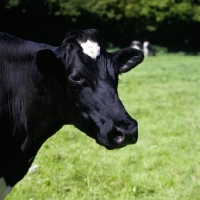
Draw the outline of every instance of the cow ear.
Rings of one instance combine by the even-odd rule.
[[[112,56],[114,60],[118,63],[119,69],[120,72],[123,73],[130,71],[132,69],[142,62],[144,58],[144,55],[142,51],[132,48],[125,48],[111,53]]]
[[[53,76],[57,74],[61,65],[61,64],[56,56],[53,51],[52,51],[48,49],[43,49],[45,50],[40,50],[36,53],[36,57],[35,59],[36,65],[41,73],[44,75],[53,75]]]

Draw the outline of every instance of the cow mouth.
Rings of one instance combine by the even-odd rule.
[[[112,147],[105,146],[106,149],[109,150],[119,149],[125,147],[125,146]]]
[[[112,150],[122,148],[126,146],[127,145],[119,145],[116,143],[110,143],[108,140],[104,139],[96,139],[96,143],[99,144],[99,145],[104,147],[108,150]]]
[[[113,150],[122,148],[126,146],[127,145],[123,146],[119,146],[110,144],[103,144],[96,141],[98,145],[99,143],[99,145],[104,147],[108,150]]]

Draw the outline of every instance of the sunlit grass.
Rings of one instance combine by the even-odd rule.
[[[130,72],[121,76],[119,84],[119,93],[120,97],[131,116],[137,120],[139,124],[139,139],[137,144],[119,150],[109,151],[104,148],[97,145],[94,140],[89,138],[71,126],[66,126],[62,129],[45,143],[39,152],[32,166],[36,168],[26,176],[13,190],[8,196],[6,200],[11,200],[15,199],[20,200],[93,200],[128,200],[132,199],[143,200],[170,200],[198,200],[200,196],[200,82],[200,57],[171,55],[146,58],[142,64]]]

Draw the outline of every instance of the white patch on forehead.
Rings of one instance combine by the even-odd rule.
[[[6,183],[3,177],[1,178],[0,179],[0,200],[3,200],[10,191],[11,191],[12,187],[6,185]]]
[[[83,52],[94,59],[96,59],[96,57],[100,55],[100,47],[97,42],[94,42],[90,40],[88,40],[85,42],[78,41],[82,48],[83,48]]]

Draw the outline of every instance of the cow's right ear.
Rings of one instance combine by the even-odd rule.
[[[43,49],[45,50],[39,50],[36,54],[35,60],[37,68],[38,68],[40,72],[44,75],[54,75],[52,76],[58,75],[59,71],[61,71],[61,63],[60,62],[56,56],[54,52],[48,49]],[[59,72],[61,73],[63,72]]]
[[[126,48],[119,50],[111,53],[111,54],[113,58],[117,63],[119,68],[120,73],[124,73],[129,71],[135,67],[143,61],[144,57],[144,55],[142,51],[132,48]]]

